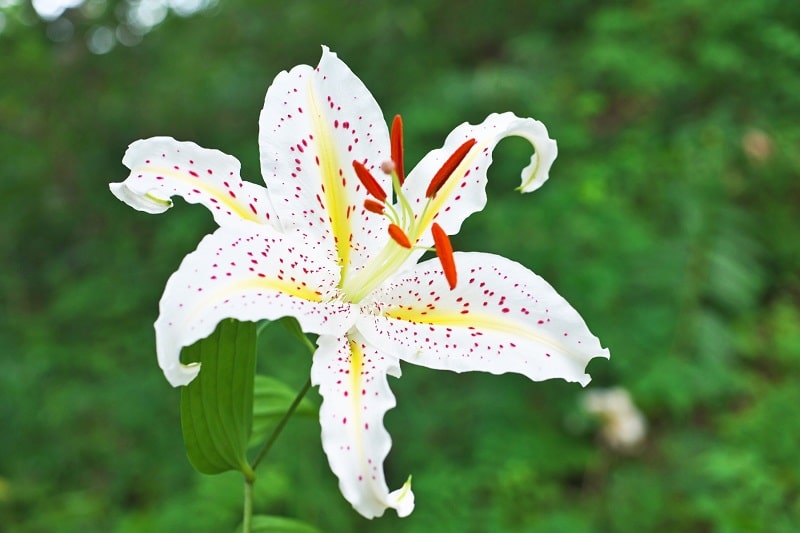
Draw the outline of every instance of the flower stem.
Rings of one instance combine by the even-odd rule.
[[[243,512],[242,533],[251,533],[252,527],[253,489],[256,477],[254,473],[258,465],[268,452],[311,387],[311,382],[309,378],[267,440],[248,469],[244,473],[244,495]],[[295,319],[281,321],[287,330],[294,335],[308,348],[312,355],[316,348],[311,340],[303,333]],[[271,322],[265,322],[259,325],[259,333]]]
[[[255,470],[260,462],[271,448],[290,418],[297,408],[310,388],[311,386],[311,380],[309,378],[290,406],[261,449],[258,453],[252,464],[253,471]]]
[[[242,533],[251,533],[252,525],[253,493],[253,488],[254,478],[252,478],[245,476],[244,481],[244,501],[243,512]]]

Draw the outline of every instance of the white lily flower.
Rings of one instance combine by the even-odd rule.
[[[179,359],[181,349],[209,335],[224,317],[248,321],[295,316],[304,331],[319,334],[310,374],[324,399],[320,412],[323,446],[344,497],[366,518],[378,517],[390,506],[402,517],[412,512],[414,500],[409,483],[390,493],[382,467],[392,442],[383,425],[384,412],[396,405],[386,375],[400,377],[400,361],[454,371],[518,372],[536,381],[555,377],[586,384],[590,379],[584,370],[590,358],[610,356],[577,313],[547,282],[516,262],[486,253],[453,253],[447,236],[457,233],[467,216],[485,207],[486,172],[496,143],[510,135],[526,138],[536,150],[521,177],[520,191],[529,192],[545,183],[557,149],[541,122],[507,113],[490,115],[481,125],[461,124],[448,136],[442,148],[430,151],[404,179],[401,122],[397,116],[390,134],[380,108],[364,85],[335,54],[325,48],[317,68],[303,65],[278,75],[267,93],[260,121],[261,166],[266,188],[240,180],[238,161],[229,155],[165,137],[135,141],[122,160],[132,171],[126,181],[110,185],[114,195],[134,208],[154,214],[168,210],[174,195],[209,208],[220,227],[188,255],[166,285],[156,326],[158,363],[173,386],[188,384],[200,370],[198,365],[183,365]],[[439,258],[417,263],[423,253],[433,246]]]

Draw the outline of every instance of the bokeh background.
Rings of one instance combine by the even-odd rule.
[[[179,392],[170,388],[155,364],[152,324],[165,280],[214,223],[204,209],[182,203],[159,218],[134,211],[112,197],[106,184],[127,176],[120,159],[131,140],[167,134],[238,156],[247,179],[259,182],[257,120],[267,86],[278,72],[300,63],[317,64],[322,43],[337,51],[374,93],[388,117],[403,114],[409,167],[462,121],[479,122],[490,112],[509,110],[544,121],[560,146],[549,184],[530,196],[512,192],[528,156],[526,143],[510,139],[499,146],[490,175],[488,208],[470,218],[453,245],[458,249],[490,251],[516,259],[545,277],[579,310],[613,355],[589,364],[594,379],[587,389],[560,382],[533,383],[515,375],[449,374],[405,365],[403,378],[392,383],[399,405],[385,418],[395,443],[385,468],[392,487],[413,473],[418,507],[408,519],[363,520],[341,497],[321,450],[317,420],[294,419],[260,472],[256,511],[300,518],[326,531],[796,531],[800,524],[800,276],[800,8],[795,2],[771,0],[675,0],[530,2],[486,0],[334,1],[196,0],[75,0],[63,2],[0,0],[0,525],[3,531],[230,531],[241,519],[241,480],[235,474],[207,478],[193,472],[184,455],[179,423]],[[627,447],[607,441],[615,419],[593,417],[585,408],[585,392],[609,387],[625,389],[648,423],[645,440]],[[307,378],[309,354],[275,330],[263,339],[260,368],[299,388]]]

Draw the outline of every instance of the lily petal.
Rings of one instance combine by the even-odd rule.
[[[521,118],[508,112],[501,114],[491,114],[479,125],[464,123],[454,129],[446,139],[443,147],[429,152],[410,173],[403,187],[404,192],[410,200],[418,221],[416,235],[412,235],[412,240],[420,239],[419,243],[425,247],[431,244],[429,228],[434,220],[450,235],[456,234],[464,220],[472,213],[482,210],[486,203],[487,170],[492,161],[492,152],[499,141],[510,136],[519,136],[529,141],[535,150],[528,165],[522,170],[520,192],[530,192],[539,188],[548,178],[550,168],[557,155],[557,146],[555,141],[549,138],[546,128],[542,123],[531,118]],[[470,139],[477,141],[432,199],[427,209],[427,189],[432,178],[456,149]]]
[[[379,342],[383,350],[408,362],[436,369],[444,369],[458,372],[479,370],[497,374],[508,372],[520,373],[535,381],[557,378],[586,385],[591,377],[584,372],[588,361],[595,357],[609,357],[609,353],[590,332],[580,315],[543,279],[516,262],[491,254],[472,252],[454,254],[460,277],[458,287],[451,291],[436,259],[426,261],[376,291],[373,297],[376,314],[364,313],[357,326],[370,342]]]
[[[211,334],[219,321],[225,318],[253,321],[291,316],[296,317],[304,331],[325,334],[344,335],[354,320],[350,305],[338,302],[333,288],[338,275],[332,265],[306,255],[308,249],[293,246],[280,234],[263,226],[248,231],[223,227],[202,240],[195,251],[186,256],[178,269],[168,281],[160,303],[160,315],[155,324],[158,362],[172,386],[186,385],[200,372],[197,365],[183,365],[179,359],[181,349]]]
[[[123,162],[132,172],[123,182],[110,184],[111,191],[119,199],[138,210],[153,214],[161,213],[172,207],[171,196],[180,196],[190,203],[201,203],[210,210],[216,222],[221,226],[245,223],[268,224],[271,210],[264,187],[242,180],[240,176],[240,164],[237,159],[220,151],[203,148],[192,142],[181,142],[169,137],[154,137],[136,141],[130,145],[123,158]]]
[[[301,65],[278,75],[268,91],[260,118],[259,140],[262,172],[281,226],[286,231],[297,229],[310,245],[332,254],[339,264],[343,281],[351,271],[360,267],[379,250],[385,239],[387,223],[385,217],[368,211],[363,206],[368,193],[359,181],[352,164],[355,159],[370,169],[383,190],[391,190],[390,178],[378,170],[381,163],[391,157],[388,129],[379,106],[364,85],[336,55],[325,47],[318,68]]]
[[[318,338],[318,348],[314,355],[311,373],[312,384],[319,385],[323,401],[320,410],[320,420],[322,431],[322,444],[332,470],[339,479],[339,486],[343,495],[359,513],[368,518],[380,517],[388,507],[395,508],[399,516],[406,516],[413,510],[414,498],[409,481],[400,489],[389,493],[384,476],[383,463],[391,447],[391,439],[382,422],[385,412],[394,407],[396,402],[387,382],[387,374],[400,377],[399,361],[381,354],[358,336],[322,336]]]

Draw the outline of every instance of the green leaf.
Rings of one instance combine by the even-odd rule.
[[[185,363],[200,362],[203,368],[193,382],[181,389],[181,422],[185,445],[190,462],[200,473],[215,474],[231,470],[241,471],[248,477],[254,475],[245,454],[253,423],[253,395],[256,354],[257,325],[252,322],[241,322],[227,318],[221,322],[210,336],[183,349],[182,358]]]
[[[261,335],[262,332],[269,326],[274,323],[274,321],[263,319],[256,323],[257,335]]]
[[[294,519],[276,516],[261,515],[252,517],[251,528],[251,533],[321,533],[318,529],[304,522]]]
[[[274,378],[256,374],[255,380],[253,429],[250,444],[255,445],[263,441],[269,429],[273,426],[285,415],[298,393],[288,385]],[[316,417],[318,413],[318,407],[305,397],[295,410],[295,415]]]
[[[303,331],[297,319],[291,316],[281,317],[277,322],[281,323],[288,332],[309,349],[311,354],[315,353],[316,348]]]

